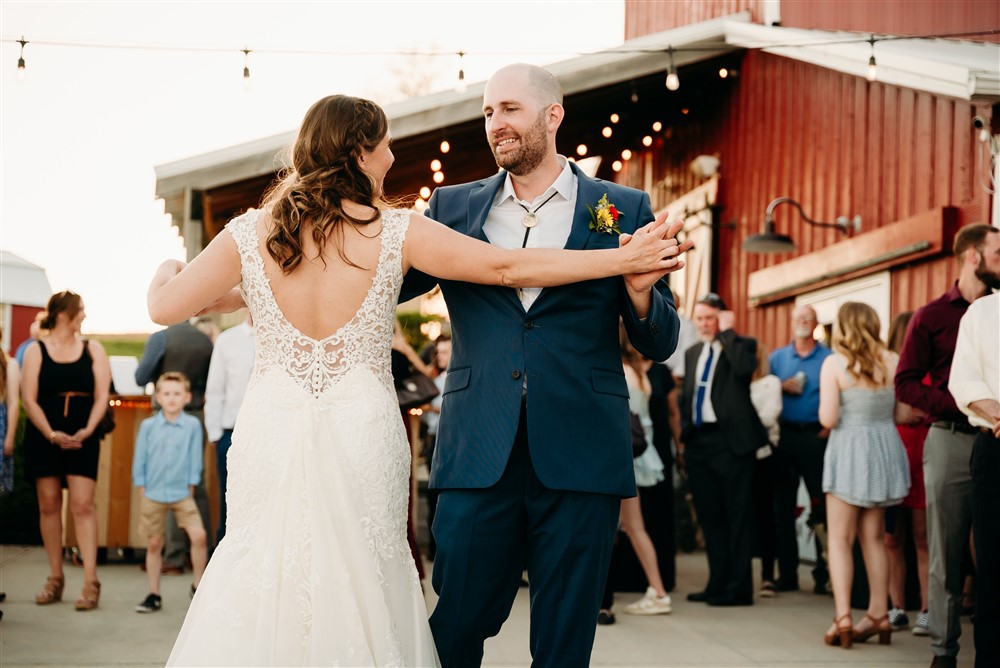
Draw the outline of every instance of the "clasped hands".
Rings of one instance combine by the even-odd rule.
[[[681,256],[695,245],[692,239],[688,239],[681,243],[675,237],[682,229],[685,221],[679,220],[667,225],[668,212],[664,211],[658,215],[654,221],[639,229],[634,234],[622,233],[619,237],[619,246],[623,247],[635,240],[647,241],[646,237],[657,240],[661,240],[666,243],[656,247],[662,261],[655,269],[624,275],[627,290],[632,294],[645,295],[657,281],[667,274],[685,267],[685,262]]]

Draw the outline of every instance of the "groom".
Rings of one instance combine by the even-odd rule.
[[[508,616],[526,567],[531,601],[530,647],[534,666],[588,666],[622,497],[635,496],[626,385],[620,358],[618,326],[620,316],[635,347],[650,359],[663,360],[675,349],[679,325],[670,290],[662,279],[664,272],[595,280],[547,289],[515,289],[440,281],[452,323],[452,357],[445,386],[430,486],[440,492],[433,531],[437,547],[432,583],[440,599],[429,621],[444,668],[481,665],[484,639],[495,636]],[[460,232],[503,247],[615,248],[653,218],[646,193],[587,177],[556,151],[556,133],[564,115],[560,85],[546,69],[514,64],[494,73],[483,92],[486,135],[501,173],[478,182],[441,188],[431,197],[427,215]],[[404,285],[402,300],[429,290],[438,280],[411,270]]]

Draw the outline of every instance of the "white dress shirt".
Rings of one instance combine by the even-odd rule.
[[[509,172],[482,227],[491,244],[503,248],[564,248],[572,228],[577,189],[577,177],[572,171],[566,158],[561,155],[557,157],[564,168],[550,187],[531,202],[522,201],[516,196]],[[517,294],[526,312],[541,293],[543,288],[521,288]],[[525,243],[525,228],[522,222],[526,207],[528,211],[536,212],[537,225],[530,229]]]
[[[664,363],[670,368],[672,375],[682,377],[685,375],[685,352],[699,341],[696,328],[690,319],[678,312],[679,324],[678,341],[677,346],[674,352]]]
[[[706,380],[704,397],[702,403],[702,423],[714,423],[718,421],[711,398],[714,376],[722,350],[722,344],[716,340],[710,344],[704,343],[696,364],[695,390],[692,400],[692,416],[697,415],[697,403],[698,387],[701,382],[710,346],[714,351],[711,367]]]
[[[221,438],[224,429],[232,429],[235,424],[240,406],[245,395],[253,367],[255,358],[253,328],[244,322],[220,333],[214,345],[208,372],[205,396],[204,419],[209,441],[216,442]]]
[[[995,293],[976,300],[970,305],[961,320],[951,367],[948,388],[960,410],[968,416],[971,425],[992,430],[994,425],[969,408],[969,404],[985,399],[1000,401],[1000,327],[1000,293]]]

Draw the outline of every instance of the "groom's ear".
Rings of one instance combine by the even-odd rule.
[[[546,111],[546,118],[548,131],[554,134],[560,126],[565,114],[563,106],[557,103],[554,103],[549,105]]]

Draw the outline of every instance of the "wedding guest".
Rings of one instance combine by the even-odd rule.
[[[449,334],[442,334],[435,341],[431,348],[429,365],[431,369],[431,375],[440,393],[426,406],[423,415],[427,430],[424,452],[424,457],[429,471],[432,466],[444,389],[447,376],[447,370],[450,363],[452,342]],[[428,541],[427,557],[430,561],[434,560],[436,553],[436,544],[434,540],[432,528],[437,506],[438,494],[437,490],[428,488],[426,497],[427,505],[427,519]]]
[[[217,543],[224,538],[227,513],[226,492],[228,475],[227,458],[238,413],[248,386],[254,363],[254,339],[250,312],[246,309],[243,322],[220,333],[213,346],[206,383],[204,413],[208,441],[215,444],[220,513],[216,537]]]
[[[0,495],[11,492],[13,488],[13,456],[19,417],[20,379],[20,367],[16,359],[9,357],[5,350],[0,349],[0,442],[2,442],[2,459],[0,459]],[[4,331],[0,325],[0,339]]]
[[[777,592],[774,575],[776,543],[775,485],[776,481],[775,462],[775,451],[780,441],[780,429],[778,419],[782,410],[782,395],[781,382],[770,370],[768,349],[758,342],[757,363],[750,385],[751,400],[763,426],[767,429],[768,439],[756,452],[756,461],[754,466],[752,491],[756,520],[758,554],[761,561],[761,580],[760,597],[773,598]]]
[[[95,430],[107,411],[111,374],[107,355],[99,342],[80,337],[80,330],[86,314],[80,295],[67,290],[50,296],[41,324],[41,339],[27,348],[22,380],[22,398],[28,421],[24,437],[25,477],[35,482],[39,505],[41,534],[51,572],[35,599],[40,606],[61,601],[65,582],[62,564],[62,525],[63,487],[68,488],[69,510],[73,518],[84,573],[82,594],[75,602],[76,611],[92,610],[98,606],[101,591],[96,568],[98,535],[94,499],[100,445]]]
[[[829,592],[829,575],[824,555],[827,549],[826,538],[825,502],[822,487],[823,463],[829,431],[819,423],[820,369],[830,350],[815,339],[814,334],[818,321],[814,307],[800,304],[792,312],[791,320],[793,339],[789,344],[772,352],[770,358],[770,371],[781,380],[782,396],[782,409],[780,421],[780,446],[775,455],[777,482],[775,495],[776,505],[776,534],[779,577],[774,587],[779,591],[799,591],[798,570],[800,560],[796,527],[796,511],[800,481],[804,482],[810,499],[808,525],[814,533],[816,558],[812,572],[814,593],[823,594]]]
[[[135,608],[136,612],[147,613],[158,611],[162,605],[160,590],[162,551],[164,544],[164,521],[169,509],[173,511],[179,525],[189,537],[194,575],[190,591],[193,598],[207,564],[207,534],[194,500],[194,490],[201,477],[203,465],[203,437],[201,425],[197,419],[183,411],[183,407],[190,399],[189,380],[180,372],[165,372],[156,382],[156,399],[161,411],[142,421],[138,432],[132,466],[132,483],[138,488],[141,501],[140,535],[147,540],[145,564],[150,593]]]
[[[905,589],[907,566],[904,552],[907,536],[911,534],[915,549],[918,581],[920,593],[920,611],[913,626],[913,634],[919,636],[929,635],[927,606],[928,556],[926,514],[923,468],[923,446],[929,427],[922,412],[899,401],[900,419],[897,428],[906,450],[911,478],[910,490],[901,505],[887,508],[885,543],[888,557],[890,605],[889,619],[894,632],[909,627]],[[899,314],[892,320],[888,335],[888,348],[899,355],[902,350],[908,325],[913,315],[910,310]],[[925,377],[924,383],[929,385],[929,377]]]
[[[40,333],[40,322],[44,316],[44,311],[37,314],[29,326],[29,337],[20,343],[15,352],[15,357],[19,366],[23,367],[24,355],[29,345],[38,340]]]
[[[196,319],[192,318],[153,333],[146,340],[142,356],[135,372],[135,380],[141,387],[156,380],[163,372],[174,371],[183,373],[190,383],[191,400],[185,407],[185,411],[195,417],[204,425],[204,408],[207,379],[213,348],[212,339],[195,325]],[[177,524],[174,514],[170,511],[165,524],[165,535],[166,545],[163,563],[163,574],[183,575],[188,550],[186,536]],[[208,498],[203,477],[196,489],[195,498],[204,527],[211,527]]]
[[[1000,487],[1000,358],[1000,294],[994,293],[978,300],[969,306],[960,323],[948,387],[959,408],[980,431],[975,438],[971,463],[973,532],[979,568],[976,577],[974,641],[976,651],[975,668],[985,668],[1000,665],[1000,533],[1000,523],[996,509],[997,491]]]
[[[678,340],[677,347],[674,352],[665,362],[674,378],[675,383],[678,387],[682,384],[686,369],[684,357],[687,349],[698,342],[698,335],[695,327],[691,320],[683,312],[682,296],[678,293],[674,295],[679,324]]]
[[[824,360],[821,372],[819,417],[823,426],[832,430],[824,459],[823,488],[826,496],[829,537],[829,559],[835,607],[834,622],[824,637],[826,644],[849,648],[853,642],[862,642],[878,634],[880,644],[891,643],[891,627],[887,616],[888,568],[884,540],[885,507],[899,503],[907,494],[910,484],[906,454],[895,426],[895,397],[892,384],[898,358],[879,340],[880,322],[874,310],[865,303],[845,302],[838,310],[832,340],[833,354]],[[854,572],[853,549],[856,538],[860,539],[870,591],[869,604],[864,618],[856,627],[851,623],[850,596]]]
[[[971,500],[972,481],[969,465],[978,428],[971,426],[947,388],[960,321],[970,304],[1000,285],[1000,230],[985,224],[971,224],[961,228],[955,236],[953,249],[959,268],[958,280],[946,293],[916,311],[909,325],[895,381],[897,400],[926,413],[930,428],[924,444],[924,473],[929,561],[928,594],[928,617],[934,668],[954,668],[957,662],[961,629],[963,568],[972,522]],[[922,383],[930,374],[930,385]]]
[[[735,333],[735,317],[718,294],[708,293],[699,299],[694,310],[694,322],[702,341],[686,351],[686,372],[681,402],[683,452],[698,519],[704,532],[710,577],[705,590],[687,595],[689,600],[716,606],[753,605],[751,526],[752,486],[755,453],[767,440],[767,433],[756,413],[750,397],[750,383],[756,364],[757,340]]]

